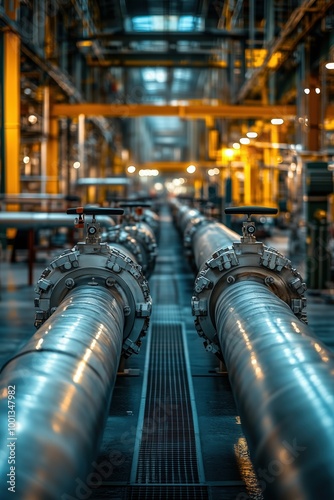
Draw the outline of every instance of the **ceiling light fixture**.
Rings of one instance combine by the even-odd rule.
[[[246,136],[250,139],[254,139],[259,135],[256,132],[252,131],[248,132],[247,131]]]
[[[271,124],[274,125],[280,125],[284,123],[284,120],[280,118],[274,118],[271,120]]]

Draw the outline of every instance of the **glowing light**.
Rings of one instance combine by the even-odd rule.
[[[132,165],[130,165],[127,169],[128,173],[132,174],[133,173],[136,171],[136,167]]]
[[[315,88],[315,90],[316,94],[320,94],[321,92],[320,88],[316,87],[318,88]]]
[[[139,172],[139,176],[144,177],[157,176],[159,175],[159,171],[155,169],[141,169]]]
[[[249,139],[254,139],[259,135],[255,132],[249,131],[251,132],[247,132],[246,135]]]
[[[246,137],[247,138],[241,138],[239,142],[244,145],[248,145],[250,143],[250,139]]]
[[[80,162],[79,161],[75,161],[73,164],[73,167],[76,169],[80,168]]]
[[[28,164],[30,161],[30,157],[29,156],[25,156],[23,159],[23,163]]]
[[[308,95],[309,93],[310,95],[310,89],[309,88],[305,88],[304,91],[304,93]]]
[[[196,170],[196,166],[194,165],[189,165],[187,168],[187,172],[191,174],[193,174]]]
[[[332,70],[330,69],[334,69],[334,62],[328,62],[325,66],[326,68]]]
[[[284,120],[280,118],[274,118],[271,120],[271,124],[274,125],[280,125],[284,123]]]
[[[231,146],[235,149],[240,149],[240,144],[238,143],[233,143],[233,146]]]
[[[36,115],[32,114],[30,116],[29,114],[28,121],[31,125],[32,125],[36,124],[38,120]]]

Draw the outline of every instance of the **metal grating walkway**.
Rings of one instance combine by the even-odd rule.
[[[145,395],[143,401],[142,415],[140,420],[142,424],[138,430],[137,441],[138,445],[134,455],[132,482],[139,486],[133,485],[128,493],[130,499],[138,498],[172,498],[202,500],[208,499],[206,486],[200,486],[203,481],[203,470],[199,453],[199,444],[197,440],[198,431],[194,414],[192,387],[188,369],[185,337],[182,323],[171,321],[167,322],[154,322],[151,327],[149,351],[147,361],[148,371],[143,391]]]
[[[203,486],[190,486],[162,485],[160,486],[156,486],[136,487],[134,486],[129,489],[126,500],[155,500],[159,499],[164,500],[208,500],[207,488]]]
[[[172,323],[155,323],[152,328],[152,337],[147,388],[147,395],[144,416],[144,425],[139,454],[139,461],[136,479],[136,483],[199,483],[193,419],[185,362],[182,329],[182,324]]]
[[[159,256],[155,272],[150,281],[154,303],[150,329],[147,340],[148,346],[146,356],[144,381],[132,467],[130,486],[127,490],[127,500],[153,499],[208,500],[207,488],[204,484],[204,475],[200,448],[198,427],[188,355],[184,323],[182,322],[179,301],[178,279],[176,267],[180,263],[175,241],[171,242],[170,227],[162,225]]]

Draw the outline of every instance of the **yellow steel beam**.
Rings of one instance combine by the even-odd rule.
[[[285,119],[290,119],[295,118],[296,112],[296,106],[291,106],[249,105],[229,105],[221,104],[217,105],[195,104],[174,106],[170,105],[130,104],[110,104],[88,103],[80,104],[55,104],[52,108],[51,112],[52,116],[67,116],[72,117],[77,116],[82,113],[88,116],[116,116],[125,118],[145,116],[178,116],[185,119],[204,119],[208,117],[243,119],[254,118],[265,118],[270,119],[274,117],[279,117]]]
[[[19,153],[20,143],[20,40],[18,36],[9,30],[4,33],[4,134],[4,153],[5,163],[4,167],[5,175],[5,191],[7,194],[20,193]]]

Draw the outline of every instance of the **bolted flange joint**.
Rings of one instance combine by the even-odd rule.
[[[223,360],[217,336],[215,320],[215,312],[217,299],[223,290],[227,288],[231,290],[236,283],[245,280],[253,280],[264,284],[268,289],[282,300],[287,303],[297,318],[307,324],[306,309],[306,301],[304,294],[306,287],[300,274],[291,266],[291,262],[275,249],[266,247],[263,243],[255,241],[249,242],[246,238],[245,241],[235,242],[229,247],[219,249],[208,259],[196,277],[192,299],[192,313],[195,318],[195,326],[199,335],[203,338],[206,350],[213,352]]]
[[[38,329],[52,314],[65,297],[74,289],[81,287],[89,288],[93,295],[95,287],[104,287],[119,303],[124,315],[124,341],[122,354],[125,357],[138,352],[141,344],[141,339],[146,333],[148,327],[152,304],[148,283],[141,271],[141,267],[132,260],[126,250],[123,252],[104,243],[97,243],[92,244],[80,244],[56,257],[42,273],[35,288],[36,295],[35,300],[36,311],[35,316],[35,325]]]

